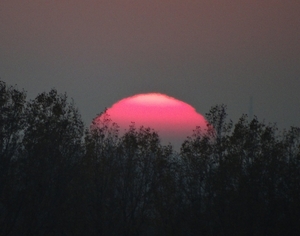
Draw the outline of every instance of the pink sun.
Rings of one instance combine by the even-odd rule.
[[[106,113],[110,116],[111,120],[119,125],[121,132],[129,128],[129,127],[133,121],[136,127],[144,126],[152,128],[157,131],[163,143],[167,143],[170,142],[175,145],[181,144],[187,136],[191,135],[194,129],[198,126],[205,130],[207,126],[207,123],[205,119],[201,114],[197,113],[195,109],[187,103],[166,95],[158,93],[148,93],[146,94],[140,94],[123,99],[113,105],[112,107],[108,108]],[[97,119],[101,119],[100,115]]]

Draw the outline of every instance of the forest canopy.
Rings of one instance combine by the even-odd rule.
[[[279,130],[275,124],[268,124],[243,114],[236,123],[230,121],[224,104],[213,106],[207,114],[208,132],[203,133],[200,129],[195,129],[193,135],[183,142],[179,151],[174,151],[172,145],[162,145],[158,134],[152,128],[130,126],[125,134],[120,135],[118,127],[108,116],[92,129],[85,127],[78,110],[65,93],[61,94],[55,89],[41,93],[34,100],[27,100],[25,91],[0,81],[0,235],[300,235],[300,128],[292,127],[288,130]]]

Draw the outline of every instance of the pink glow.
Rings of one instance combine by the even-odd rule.
[[[203,130],[206,129],[206,121],[204,117],[195,111],[193,107],[188,104],[176,99],[163,94],[155,93],[150,93],[146,94],[141,94],[123,99],[116,103],[111,108],[107,109],[107,113],[114,123],[115,121],[120,127],[121,131],[126,130],[133,121],[138,129],[141,126],[152,128],[157,131],[164,143],[182,142],[187,136],[191,135],[196,126],[200,126]],[[101,119],[100,115],[97,119]]]

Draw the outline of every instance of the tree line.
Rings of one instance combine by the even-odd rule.
[[[183,143],[179,152],[173,150],[172,145],[162,145],[158,134],[150,128],[131,125],[126,133],[121,135],[118,126],[104,112],[100,123],[93,122],[91,127],[86,128],[74,103],[69,101],[67,95],[58,93],[55,89],[41,93],[35,99],[27,101],[26,92],[0,81],[0,235],[299,235],[300,229],[300,128],[292,127],[288,130],[279,130],[275,124],[266,124],[255,117],[250,120],[245,114],[235,123],[228,119],[225,105],[216,105],[205,115],[208,122],[206,132],[195,126],[192,137],[187,137]]]

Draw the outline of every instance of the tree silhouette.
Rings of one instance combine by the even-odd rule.
[[[172,145],[163,146],[156,131],[146,127],[136,127],[133,123],[125,133],[121,134],[118,127],[104,111],[100,119],[95,118],[89,128],[85,128],[78,111],[73,102],[69,102],[66,94],[59,94],[55,89],[39,94],[34,100],[26,101],[26,93],[0,81],[0,235],[206,235],[300,235],[300,129],[296,127],[281,131],[274,125],[259,121],[256,116],[250,121],[245,114],[235,123],[227,119],[226,105],[213,106],[206,115],[208,123],[205,131],[196,126],[193,135],[184,141],[179,152],[174,151]]]
[[[23,91],[19,91],[16,87],[8,86],[0,80],[0,234],[5,235],[11,232],[16,222],[19,212],[21,198],[19,188],[19,182],[20,176],[18,159],[21,149],[22,135],[25,125],[25,119],[24,112],[26,100],[26,93]]]

